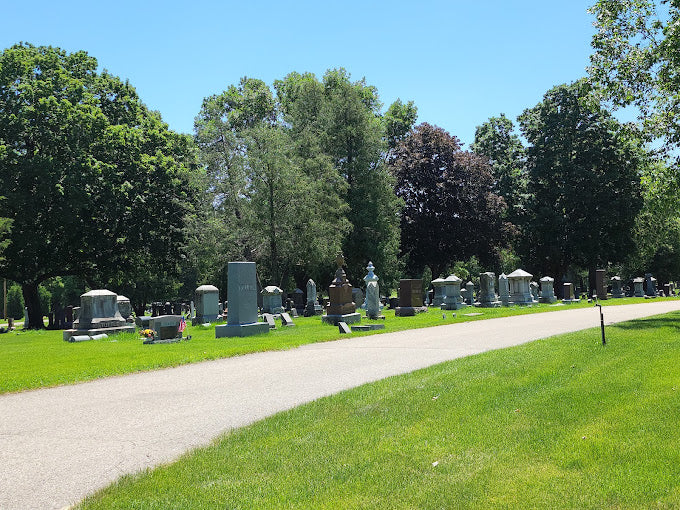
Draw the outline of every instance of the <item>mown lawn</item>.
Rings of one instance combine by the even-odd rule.
[[[225,435],[211,446],[188,454],[177,462],[136,475],[128,476],[79,505],[82,509],[337,508],[677,508],[680,504],[680,312],[608,326],[608,346],[601,347],[599,329],[587,330],[457,360],[350,390],[283,413]]]
[[[282,328],[278,321],[278,329],[267,334],[244,338],[227,338],[215,339],[214,327],[188,326],[184,336],[191,336],[192,340],[174,344],[143,345],[139,336],[135,334],[119,335],[105,339],[80,343],[63,342],[61,331],[17,331],[0,335],[0,393],[12,392],[84,381],[109,376],[149,370],[261,351],[286,349],[309,343],[335,340],[341,337],[337,327],[322,324],[320,317],[299,317],[294,328]],[[593,305],[585,303],[560,306],[542,304],[531,307],[516,307],[492,309],[468,308],[454,312],[443,312],[434,308],[415,317],[394,317],[394,311],[385,310],[385,329],[371,334],[426,327],[443,324],[529,313],[545,312]],[[628,298],[602,302],[608,306],[644,302],[644,298]],[[471,317],[465,313],[482,313]]]

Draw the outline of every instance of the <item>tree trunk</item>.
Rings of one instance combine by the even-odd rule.
[[[44,329],[43,315],[41,310],[38,289],[38,284],[34,282],[30,282],[22,285],[22,289],[25,305],[28,310],[29,323],[24,325],[24,328],[33,329]]]
[[[269,211],[270,243],[271,265],[271,275],[272,281],[277,282],[279,281],[278,261],[278,254],[276,237],[275,218],[276,212],[274,206],[274,185],[271,180],[269,183],[269,194],[268,201]]]
[[[588,298],[591,298],[596,288],[596,269],[595,267],[591,267],[588,271]]]

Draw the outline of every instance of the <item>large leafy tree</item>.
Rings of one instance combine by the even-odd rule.
[[[381,106],[376,88],[366,84],[365,80],[353,81],[344,69],[334,69],[327,72],[320,82],[311,74],[290,73],[285,79],[275,83],[284,118],[297,139],[304,140],[303,146],[316,148],[329,159],[334,168],[345,180],[345,188],[338,188],[349,207],[345,217],[352,227],[348,234],[339,229],[335,236],[341,241],[350,279],[356,283],[365,273],[365,265],[370,259],[379,269],[382,280],[388,288],[395,283],[399,276],[398,248],[399,244],[399,202],[394,193],[394,181],[385,164],[385,155],[388,148],[388,136],[386,126],[392,126],[393,137],[403,136],[404,127],[416,113],[412,103],[394,107],[388,121],[384,120],[380,110]]]
[[[396,148],[391,163],[397,180],[396,194],[403,199],[405,204],[401,217],[401,252],[406,257],[408,271],[412,274],[421,274],[425,265],[430,267],[433,275],[438,276],[452,262],[476,256],[485,264],[494,264],[497,250],[504,242],[507,226],[502,219],[505,206],[503,199],[494,193],[494,180],[487,158],[462,150],[459,140],[441,128],[424,123],[416,127]]]
[[[594,14],[597,31],[593,37],[592,44],[595,51],[591,58],[590,76],[607,98],[616,106],[636,105],[639,109],[646,126],[646,133],[652,137],[664,137],[669,146],[680,146],[680,29],[680,3],[676,0],[598,0],[590,10]]]
[[[494,192],[503,198],[507,204],[506,216],[510,222],[516,223],[521,215],[525,195],[524,148],[518,136],[514,131],[514,123],[503,114],[498,117],[492,117],[486,122],[476,128],[474,141],[471,147],[472,152],[488,158],[494,178]]]
[[[596,268],[623,261],[633,248],[632,233],[636,216],[641,206],[640,175],[645,163],[645,156],[636,133],[631,126],[623,126],[602,108],[584,80],[568,85],[560,85],[547,92],[541,103],[523,113],[520,118],[521,129],[529,144],[527,151],[528,188],[529,194],[523,236],[525,243],[522,255],[536,271],[559,278],[573,265],[589,269],[593,273]]]
[[[224,268],[229,260],[240,258],[257,261],[259,275],[266,282],[282,285],[292,276],[303,286],[305,276],[317,275],[319,266],[329,265],[339,249],[342,237],[347,231],[347,223],[343,217],[346,207],[341,196],[345,189],[344,183],[332,166],[329,158],[319,154],[317,141],[308,134],[282,122],[279,113],[280,106],[276,103],[268,86],[260,80],[244,77],[237,86],[231,86],[221,94],[206,98],[196,121],[196,139],[208,174],[207,191],[209,208],[203,213],[218,220],[211,224],[214,232],[224,231],[225,249],[208,258],[215,261],[212,268]],[[215,276],[205,272],[201,275],[208,280]],[[196,248],[202,249],[202,243],[196,243]]]
[[[97,60],[81,51],[69,54],[57,48],[19,44],[0,53],[0,186],[6,198],[0,201],[0,216],[12,220],[11,235],[2,235],[2,241],[8,242],[0,268],[0,275],[21,284],[31,327],[42,327],[38,290],[40,283],[54,276],[77,275],[91,282],[120,281],[124,278],[143,278],[146,273],[163,270],[174,273],[184,245],[183,227],[193,199],[187,176],[192,165],[190,140],[169,130],[157,113],[148,110],[141,102],[132,86],[105,72],[97,73]]]

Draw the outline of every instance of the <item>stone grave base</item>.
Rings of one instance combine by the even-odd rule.
[[[242,337],[260,334],[263,333],[268,333],[270,329],[268,324],[264,322],[259,322],[255,323],[238,325],[231,325],[227,324],[223,325],[219,325],[215,327],[215,338],[230,337]]]
[[[539,297],[539,303],[549,303],[551,304],[556,302],[557,300],[557,298],[553,296],[554,297],[547,298]]]
[[[322,305],[316,305],[313,310],[309,308],[305,308],[302,314],[306,317],[323,315],[323,310],[321,306]]]
[[[351,324],[356,323],[361,321],[361,314],[357,312],[352,313],[340,315],[322,315],[322,322],[325,323],[335,325],[337,326],[340,322],[344,322],[347,324]]]
[[[427,307],[424,306],[420,307],[399,307],[395,308],[395,316],[399,316],[403,317],[408,316],[414,316],[419,313],[423,313],[427,311]]]
[[[563,303],[565,304],[578,303],[580,302],[580,299],[563,299],[562,302]]]
[[[612,298],[614,299],[619,298],[623,298],[626,296],[623,294],[612,294],[611,297]]]
[[[68,339],[69,342],[80,342],[92,340],[100,340],[105,338],[109,338],[107,334],[98,334],[90,336],[86,335],[79,335],[73,336]]]
[[[135,326],[128,325],[109,328],[101,328],[84,330],[78,329],[63,330],[63,341],[70,341],[71,337],[78,336],[88,336],[90,337],[103,334],[110,335],[114,335],[120,333],[134,333],[136,330]]]
[[[383,329],[385,328],[385,324],[366,324],[368,325],[363,325],[351,326],[351,329],[353,332],[368,331]]]
[[[203,324],[217,322],[222,320],[222,315],[205,315],[203,316],[196,316],[191,319],[192,326],[202,325]]]
[[[532,306],[538,302],[534,301],[514,301],[516,302],[511,301],[510,303],[509,301],[509,305],[514,306]]]
[[[178,343],[184,338],[180,337],[174,337],[176,338],[158,339],[147,339],[142,342],[146,345],[151,344],[161,344]]]
[[[384,315],[370,316],[367,313],[365,317],[365,318],[371,320],[385,320],[385,316]]]

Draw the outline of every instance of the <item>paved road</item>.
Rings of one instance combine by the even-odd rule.
[[[599,325],[599,315],[594,307],[479,321],[308,345],[287,351],[261,353],[60,387],[0,396],[0,509],[64,508],[124,474],[172,460],[189,449],[209,443],[214,437],[229,429],[246,425],[275,413],[351,387],[479,352],[520,344],[540,338]],[[605,308],[605,322],[611,323],[680,309],[679,300],[619,306]]]

